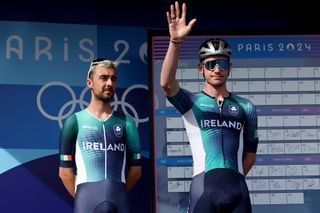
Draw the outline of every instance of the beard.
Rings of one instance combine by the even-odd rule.
[[[206,80],[207,83],[213,87],[218,89],[219,88],[223,87],[224,86],[225,86],[227,79],[224,79],[224,80],[216,82],[214,82]]]
[[[113,97],[114,95],[107,97],[99,97],[99,101],[100,100],[105,103],[110,103],[113,99]]]
[[[215,84],[208,82],[211,86],[215,88],[219,88],[225,85],[226,83],[226,81],[222,81],[224,82],[215,83]]]
[[[203,77],[208,84],[215,88],[219,88],[225,85],[227,80],[228,79],[224,79],[224,80],[217,83],[214,83],[206,79],[205,75],[204,74],[203,72]]]
[[[93,95],[97,98],[96,99],[104,103],[109,103],[113,100],[114,94],[113,92],[111,95],[99,94],[95,94]]]

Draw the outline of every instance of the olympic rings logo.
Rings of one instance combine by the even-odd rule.
[[[40,112],[47,118],[51,120],[55,120],[59,122],[59,127],[62,128],[63,126],[63,120],[70,116],[75,110],[78,103],[81,110],[85,109],[89,104],[88,102],[83,99],[89,88],[87,87],[84,88],[81,93],[79,99],[76,98],[76,94],[70,86],[65,83],[56,81],[54,82],[50,82],[42,86],[37,95],[37,106]],[[63,105],[56,116],[50,114],[45,111],[41,103],[41,99],[45,90],[53,86],[59,86],[65,88],[71,95],[72,99],[64,104]],[[139,118],[137,110],[130,104],[126,102],[126,98],[129,93],[130,92],[135,89],[143,89],[148,90],[148,86],[140,84],[136,84],[131,86],[126,89],[122,95],[121,99],[120,101],[117,95],[118,94],[114,94],[114,100],[111,104],[115,112],[120,105],[122,110],[125,114],[129,114],[127,108],[131,111],[137,127],[141,123],[148,122],[149,118],[147,117],[143,118]],[[70,106],[72,107],[65,114],[65,110]]]

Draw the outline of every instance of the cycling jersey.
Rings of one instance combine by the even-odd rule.
[[[172,97],[167,98],[177,109],[182,115],[184,123],[190,144],[193,158],[194,176],[199,174],[204,171],[206,172],[216,168],[228,168],[243,174],[242,161],[243,152],[247,152],[256,153],[258,141],[257,134],[257,120],[256,111],[254,105],[249,101],[236,95],[230,93],[229,97],[225,98],[220,105],[215,98],[210,96],[203,92],[195,94],[181,88],[176,95]]]
[[[243,152],[256,153],[258,143],[257,130],[257,117],[254,105],[248,100],[240,97],[231,93],[219,104],[215,98],[203,92],[195,94],[180,88],[178,92],[175,96],[167,98],[175,107],[181,113],[190,144],[193,160],[193,170],[194,168],[193,178],[190,190],[190,198],[188,212],[193,212],[196,205],[198,213],[213,204],[203,201],[208,198],[200,195],[206,193],[205,195],[218,195],[215,187],[208,187],[204,184],[210,183],[210,179],[212,179],[211,172],[216,173],[220,173],[220,169],[227,169],[243,176],[243,166],[242,164]],[[238,202],[244,201],[247,203],[239,203],[240,212],[248,207],[248,201],[250,206],[250,200],[248,200],[248,190],[239,190],[239,192],[243,197]],[[226,180],[227,178],[219,179],[220,182]],[[211,196],[211,200],[218,199]],[[207,193],[208,189],[214,189]],[[232,173],[225,174],[232,176]],[[244,181],[239,178],[241,183]]]
[[[114,111],[106,120],[100,120],[86,109],[72,115],[65,121],[60,138],[60,166],[65,167],[74,168],[76,175],[76,185],[83,183],[100,181],[105,179],[125,183],[125,172],[126,164],[131,165],[141,165],[140,150],[138,132],[134,121],[130,116],[120,113]]]

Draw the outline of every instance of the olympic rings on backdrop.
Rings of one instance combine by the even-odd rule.
[[[76,98],[76,95],[72,88],[68,85],[66,83],[54,81],[55,82],[50,82],[42,86],[39,91],[37,95],[37,106],[42,115],[51,120],[57,120],[60,128],[62,128],[63,124],[63,120],[65,119],[74,113],[76,108],[76,105],[79,104],[81,110],[87,107],[89,103],[83,99],[89,88],[87,87],[84,88],[81,93],[79,99]],[[41,103],[41,99],[45,90],[53,86],[57,86],[65,88],[71,95],[72,99],[66,103],[60,108],[57,116],[51,115],[45,111]],[[121,100],[118,99],[117,94],[114,95],[114,99],[111,105],[116,112],[120,104],[123,113],[130,114],[134,118],[137,128],[139,123],[143,123],[149,121],[149,117],[140,118],[137,111],[131,104],[126,102],[126,98],[127,94],[135,89],[143,89],[148,90],[147,86],[141,84],[137,84],[131,86],[126,89],[122,95]],[[71,106],[69,110],[65,114],[65,110],[70,106]],[[132,112],[133,113],[128,113],[127,108]]]

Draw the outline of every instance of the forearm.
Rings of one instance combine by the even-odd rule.
[[[170,41],[168,49],[162,66],[160,80],[160,84],[163,89],[166,96],[173,96],[178,91],[179,87],[178,81],[176,79],[176,74],[178,66],[178,61],[181,43],[174,43]]]
[[[244,153],[243,158],[243,175],[246,176],[254,164],[256,160],[256,153]]]
[[[132,188],[137,182],[140,179],[141,175],[141,166],[133,166],[129,168],[127,173],[126,182],[126,190],[128,191],[132,189]]]
[[[182,5],[182,14],[177,0],[175,3],[170,5],[170,10],[166,12],[167,19],[168,23],[170,37],[170,41],[169,45],[163,64],[161,72],[161,77],[160,83],[165,95],[171,97],[177,93],[179,89],[179,85],[176,79],[176,73],[178,66],[178,62],[179,54],[183,39],[188,35],[196,21],[196,19],[192,19],[187,25],[186,20],[186,5],[184,2]]]
[[[59,176],[66,189],[72,197],[75,197],[75,176],[73,172],[74,171],[69,171],[69,169],[64,168],[60,168],[59,171]]]

